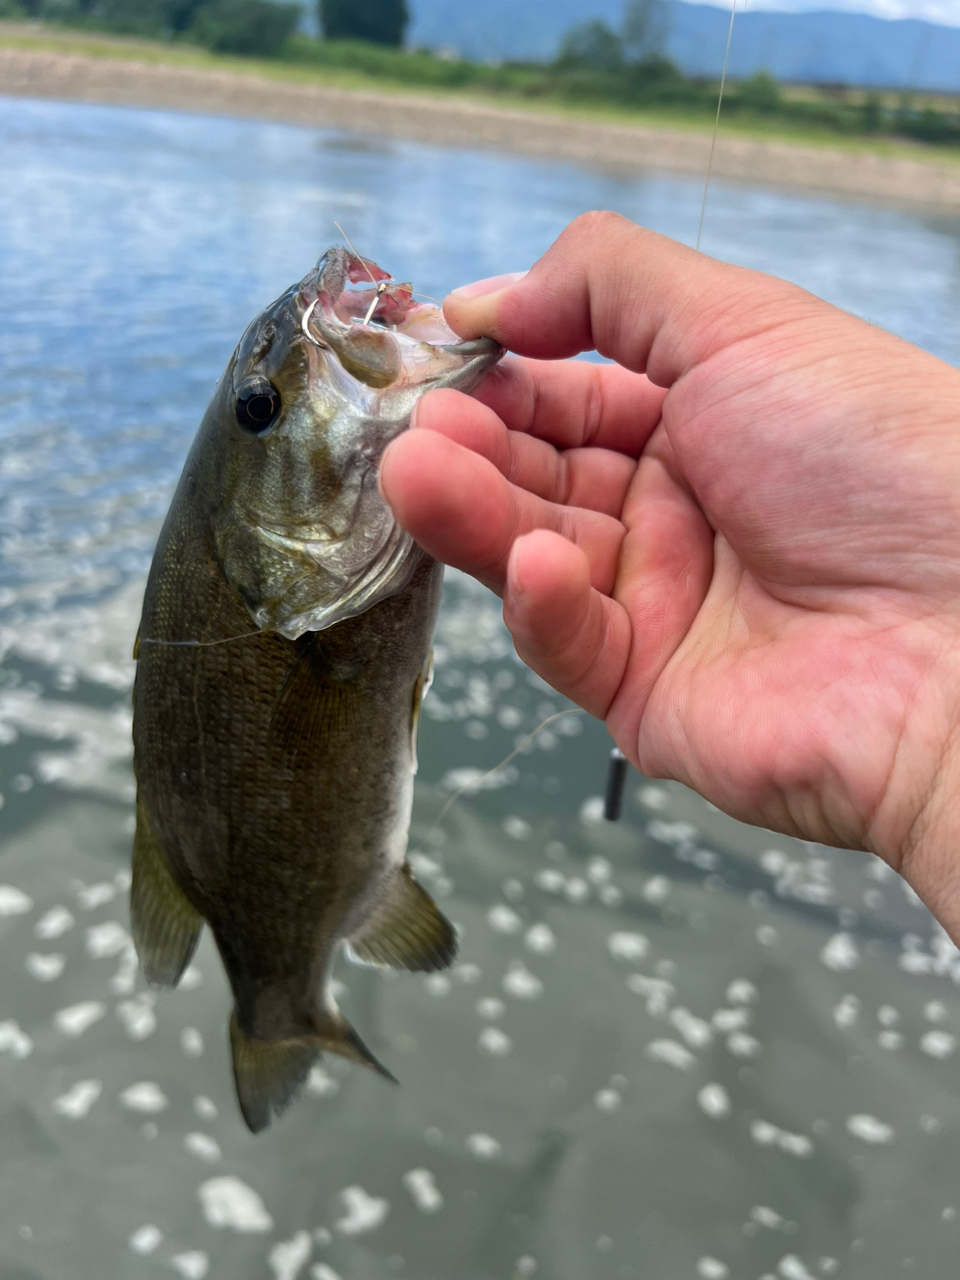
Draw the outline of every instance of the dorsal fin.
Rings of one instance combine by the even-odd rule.
[[[374,912],[365,925],[349,938],[349,947],[356,958],[367,963],[405,970],[430,972],[448,967],[455,957],[457,948],[455,931],[428,893],[416,882],[408,864],[404,863],[396,872],[383,902]]]

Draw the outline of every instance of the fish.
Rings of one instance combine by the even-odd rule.
[[[374,262],[334,245],[307,276],[264,310],[243,333],[200,425],[155,548],[136,642],[133,735],[137,793],[130,908],[132,933],[144,975],[154,987],[176,987],[209,925],[234,996],[229,1036],[239,1110],[250,1131],[261,1132],[293,1100],[317,1058],[327,1051],[393,1079],[340,1012],[330,990],[330,968],[343,946],[361,963],[426,973],[450,966],[456,953],[455,930],[414,876],[406,859],[420,709],[430,679],[442,570],[397,523],[378,488],[378,463],[388,443],[407,427],[416,401],[430,388],[473,389],[504,352],[490,339],[462,341],[445,325],[440,307],[416,301],[411,285],[397,283]]]

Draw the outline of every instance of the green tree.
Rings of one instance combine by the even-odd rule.
[[[562,68],[569,67],[587,68],[596,71],[616,71],[624,66],[624,52],[622,39],[601,20],[593,20],[574,27],[564,36],[555,65]]]
[[[875,91],[866,95],[860,107],[861,117],[861,126],[866,133],[878,133],[883,125],[883,101],[881,95]]]
[[[628,59],[635,62],[641,62],[663,54],[669,37],[671,24],[671,0],[625,0],[622,35],[623,43]]]
[[[298,3],[275,3],[271,0],[212,0],[200,6],[189,30],[189,35],[200,43],[217,52],[266,57],[275,56],[297,27],[301,11]]]
[[[739,85],[739,100],[742,105],[753,111],[764,114],[776,111],[781,102],[781,91],[777,80],[767,71],[761,70]]]
[[[319,18],[324,37],[331,40],[357,40],[396,47],[402,46],[410,15],[406,0],[319,0]]]

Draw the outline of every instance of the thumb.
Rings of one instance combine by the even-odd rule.
[[[457,289],[444,300],[444,312],[450,326],[463,338],[489,336],[520,355],[549,359],[565,358],[591,349],[636,372],[645,373],[660,386],[671,386],[681,375],[722,348],[808,313],[836,310],[800,289],[770,276],[721,263],[613,213],[595,211],[573,221],[528,273],[497,277]]]

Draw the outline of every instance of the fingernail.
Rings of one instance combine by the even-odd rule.
[[[502,290],[514,284],[527,275],[527,270],[499,275],[461,286],[453,290],[449,296],[466,301],[473,300]]]

